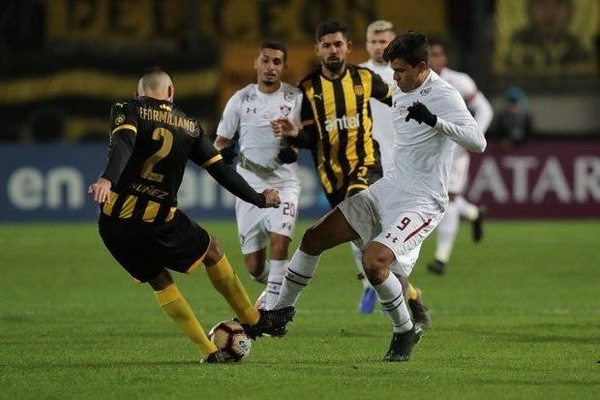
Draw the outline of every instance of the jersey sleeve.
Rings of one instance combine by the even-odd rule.
[[[243,96],[241,91],[238,91],[229,99],[223,112],[217,128],[217,135],[230,139],[232,139],[239,128],[240,120],[240,109]]]
[[[372,97],[390,106],[391,106],[392,102],[392,90],[389,85],[384,82],[381,76],[369,70],[371,74],[372,78]]]
[[[307,95],[302,86],[299,86],[300,91],[300,95],[298,100],[301,105],[298,117],[300,121],[299,126],[303,128],[299,131],[299,136],[295,138],[288,138],[288,142],[292,145],[299,148],[311,149],[316,146],[318,137],[319,135],[317,126],[311,105]]]
[[[137,132],[138,118],[138,108],[136,104],[131,102],[119,103],[114,104],[111,110],[110,118],[109,147],[107,161],[107,165],[101,177],[109,180],[114,185],[116,185],[132,153]]]
[[[265,207],[265,197],[261,194],[256,192],[238,172],[230,166],[223,162],[222,156],[203,133],[195,140],[193,152],[189,158],[195,163],[206,170],[218,183],[233,194],[241,199],[257,206],[261,208]]]
[[[293,121],[295,122],[297,126],[302,126],[302,121],[301,114],[303,99],[304,97],[301,91],[298,90],[297,96],[295,97],[294,104],[294,112],[292,116]]]
[[[229,165],[223,162],[215,162],[207,166],[206,170],[221,186],[237,197],[260,208],[264,208],[266,205],[266,199],[264,195],[255,191],[239,173]]]
[[[483,134],[478,127],[477,123],[468,110],[459,92],[454,89],[446,89],[447,91],[441,98],[440,102],[437,103],[437,109],[432,111],[438,116],[435,130],[446,135],[456,143],[468,150],[474,152],[479,153],[483,152],[486,146],[486,141]]]
[[[302,126],[307,127],[314,126],[316,122],[314,116],[311,104],[308,96],[304,89],[302,83],[299,88],[302,95],[300,117]]]
[[[206,135],[203,131],[199,124],[198,128],[201,134],[195,139],[190,157],[191,161],[203,168],[206,168],[215,162],[222,159],[222,157],[218,151],[214,146],[209,140]]]

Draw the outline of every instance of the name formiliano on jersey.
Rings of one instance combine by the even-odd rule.
[[[139,107],[139,118],[152,121],[160,122],[177,127],[182,128],[188,131],[193,132],[196,127],[195,123],[192,119],[184,118],[184,117],[172,114],[170,111],[164,110],[159,110],[151,108],[147,108]]]
[[[343,117],[339,118],[331,118],[325,121],[325,128],[328,133],[334,130],[350,129],[354,129],[360,127],[360,122],[359,113],[354,116],[348,116],[344,115]]]

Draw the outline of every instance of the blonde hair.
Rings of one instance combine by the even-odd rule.
[[[377,20],[368,25],[367,30],[367,34],[374,33],[378,33],[388,31],[390,31],[394,33],[393,28],[394,30],[394,26],[390,21],[382,20]]]

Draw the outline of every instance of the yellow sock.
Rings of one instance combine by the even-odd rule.
[[[186,335],[196,344],[203,355],[205,357],[217,350],[216,346],[210,341],[191,308],[180,292],[175,284],[171,284],[165,289],[155,292],[156,300],[163,309],[177,324]]]
[[[259,312],[251,302],[246,291],[238,277],[234,272],[226,256],[225,255],[215,264],[205,268],[208,275],[214,287],[219,291],[229,304],[236,314],[241,323],[247,323],[252,325],[258,322],[260,316]]]
[[[418,293],[414,286],[413,285],[409,283],[409,293],[408,298],[411,300],[416,300],[418,297]]]

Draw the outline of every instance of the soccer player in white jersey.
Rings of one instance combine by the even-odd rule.
[[[384,50],[387,46],[396,36],[393,25],[390,21],[379,20],[372,23],[367,27],[366,36],[366,49],[370,58],[365,62],[359,65],[370,69],[379,75],[385,83],[394,89],[393,71],[383,57]],[[373,121],[372,133],[374,138],[378,143],[381,156],[381,161],[384,173],[393,167],[393,126],[391,116],[391,108],[385,104],[374,99],[370,99],[370,105],[372,113]]]
[[[408,277],[414,267],[423,240],[431,233],[443,216],[448,200],[448,176],[455,147],[460,146],[475,152],[483,152],[487,142],[458,92],[428,67],[428,38],[420,32],[410,31],[395,38],[384,51],[384,59],[390,62],[398,88],[393,95],[393,119],[395,130],[394,169],[366,189],[346,199],[305,232],[300,245],[291,258],[275,309],[294,304],[315,273],[321,252],[351,240],[364,249],[363,263],[367,277],[377,292],[378,299],[393,325],[393,337],[383,361],[407,361],[422,331],[412,323],[404,298],[402,286],[396,274]],[[290,120],[278,120],[273,128],[276,135],[295,136],[299,134],[297,126]]]
[[[428,263],[428,272],[439,275],[444,274],[446,266],[449,261],[459,227],[461,217],[472,223],[472,237],[475,242],[479,242],[483,236],[483,221],[485,214],[485,209],[467,201],[463,196],[468,176],[470,157],[469,152],[458,145],[455,151],[450,171],[449,186],[449,203],[444,216],[437,228],[436,247],[434,260]],[[469,110],[478,124],[480,131],[485,134],[493,118],[493,110],[488,100],[478,89],[473,79],[469,75],[447,68],[448,59],[443,41],[436,39],[429,39],[429,63],[431,68],[443,79],[452,85],[462,96]]]
[[[384,50],[396,36],[393,24],[385,20],[377,20],[368,25],[366,32],[366,49],[370,58],[359,66],[368,68],[378,74],[384,82],[394,89],[396,85],[393,76],[394,72],[387,62],[383,59]],[[383,172],[384,174],[388,173],[393,166],[394,138],[394,132],[392,108],[386,104],[371,98],[369,102],[371,107],[373,123],[372,130],[373,138],[378,142]],[[423,305],[421,290],[406,282],[402,282],[405,288],[408,304],[414,321],[423,327],[429,327],[431,323],[431,318],[427,308]],[[376,304],[376,293],[369,281],[364,276],[364,271],[360,258],[355,255],[360,278],[362,276],[363,291],[359,304],[359,312],[366,314],[373,312]],[[361,251],[353,244],[352,249],[356,253]]]
[[[257,72],[257,81],[236,92],[228,101],[217,129],[217,136],[214,144],[217,149],[226,151],[237,131],[239,135],[239,154],[237,158],[237,170],[255,190],[271,187],[279,190],[281,208],[266,210],[236,199],[235,209],[238,232],[245,264],[251,276],[259,282],[268,284],[256,303],[258,307],[271,308],[278,296],[287,261],[289,245],[296,225],[300,192],[300,181],[297,162],[297,150],[288,145],[287,140],[274,136],[270,124],[272,120],[283,117],[289,118],[296,124],[300,125],[300,109],[303,95],[298,89],[280,80],[286,67],[287,48],[278,42],[266,42],[260,46],[254,65]],[[271,253],[267,260],[267,245]]]

